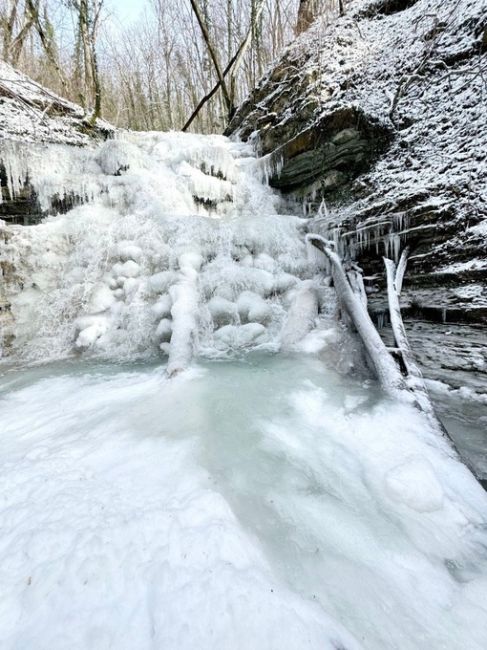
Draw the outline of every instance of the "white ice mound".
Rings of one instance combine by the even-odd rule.
[[[395,501],[401,503],[418,512],[431,512],[441,509],[443,505],[444,495],[442,487],[430,462],[423,458],[413,457],[391,469],[385,476],[385,487],[388,494]]]
[[[318,296],[316,287],[312,281],[304,281],[289,295],[290,306],[281,336],[281,340],[283,348],[289,348],[293,346],[303,339],[315,326],[315,322],[318,315]]]

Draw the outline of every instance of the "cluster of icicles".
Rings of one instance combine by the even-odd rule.
[[[407,223],[407,215],[400,213],[394,217],[393,222],[389,219],[372,218],[363,222],[358,223],[355,229],[345,230],[340,225],[336,225],[333,220],[328,214],[319,214],[315,222],[315,228],[318,228],[324,238],[334,243],[335,248],[342,257],[354,259],[359,254],[372,249],[377,256],[382,255],[397,262],[407,239],[408,230]]]
[[[1,255],[10,270],[4,284],[15,338],[4,336],[4,354],[43,359],[81,353],[119,359],[142,358],[158,354],[168,355],[168,370],[171,374],[187,366],[193,354],[217,356],[250,349],[276,349],[300,344],[307,336],[324,341],[327,317],[333,310],[333,293],[322,283],[318,260],[310,255],[304,240],[306,220],[277,214],[278,199],[264,184],[267,163],[254,159],[251,149],[222,137],[148,133],[110,141],[92,150],[55,146],[36,150],[29,156],[13,145],[6,166],[12,195],[29,179],[43,208],[48,210],[53,197],[81,203],[64,215],[50,217],[34,227],[8,226],[7,242]]]

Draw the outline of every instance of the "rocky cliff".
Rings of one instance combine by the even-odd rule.
[[[380,319],[385,312],[381,255],[396,256],[405,245],[411,247],[404,297],[405,313],[433,321],[485,323],[487,318],[487,291],[485,283],[487,267],[487,126],[487,3],[483,0],[444,1],[440,0],[361,0],[349,3],[347,15],[327,23],[324,18],[293,43],[236,114],[228,130],[245,140],[252,139],[270,162],[270,183],[294,200],[302,201],[310,214],[319,214],[311,228],[334,240],[344,256],[358,260],[369,279],[370,309]]]

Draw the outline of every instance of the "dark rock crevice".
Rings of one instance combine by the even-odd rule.
[[[42,209],[35,190],[31,183],[29,178],[27,177],[20,190],[13,196],[10,195],[5,167],[0,160],[0,191],[1,195],[0,208],[0,219],[12,224],[29,225],[33,225],[40,222],[49,213]],[[50,205],[49,214],[54,215],[66,213],[74,207],[83,203],[83,199],[71,193],[71,194],[60,196],[57,194],[50,198]]]

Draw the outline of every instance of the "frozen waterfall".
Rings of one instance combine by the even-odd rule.
[[[59,146],[39,148],[29,157],[18,145],[8,150],[6,167],[10,191],[14,194],[29,179],[43,208],[48,211],[54,198],[81,204],[64,215],[46,219],[42,224],[31,227],[11,227],[1,258],[10,270],[4,291],[11,308],[13,339],[8,349],[4,334],[4,353],[32,360],[61,357],[76,353],[116,360],[168,355],[171,369],[187,366],[191,355],[218,356],[249,348],[278,350],[288,310],[303,282],[313,283],[323,302],[330,301],[328,312],[332,311],[333,294],[320,285],[317,262],[308,259],[303,239],[304,219],[277,215],[277,198],[262,182],[267,170],[247,146],[236,144],[222,137],[150,133],[113,140],[94,150]],[[317,312],[309,330],[322,327]]]
[[[410,405],[387,399],[368,375],[357,339],[336,321],[336,299],[323,274],[324,261],[306,245],[307,219],[280,214],[279,198],[264,184],[272,161],[255,159],[251,148],[218,136],[149,133],[127,134],[93,148],[7,145],[2,153],[11,197],[30,183],[47,218],[33,226],[0,224],[0,487],[0,645],[3,650],[321,650],[484,650],[487,646],[487,499],[481,488],[423,416]],[[66,213],[52,216],[56,204],[71,208]]]

